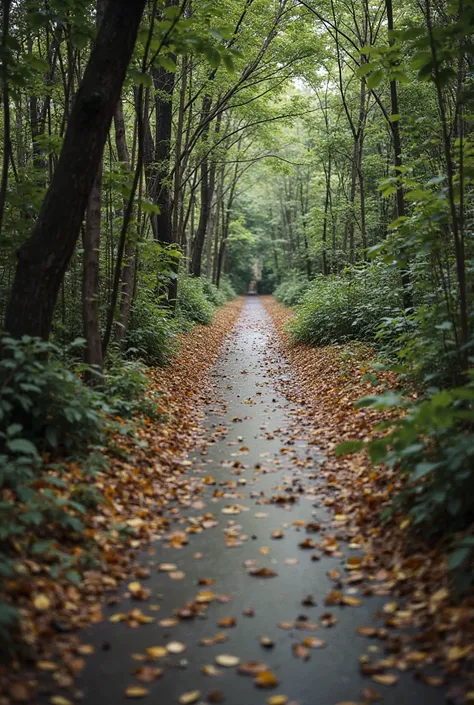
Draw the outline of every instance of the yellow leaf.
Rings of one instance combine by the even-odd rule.
[[[237,666],[240,662],[240,658],[236,656],[227,654],[221,654],[217,655],[215,659],[217,664],[223,667],[233,667]]]
[[[165,657],[168,653],[167,649],[161,646],[156,646],[154,647],[150,647],[146,649],[146,653],[148,657],[154,660]]]
[[[277,686],[279,681],[273,673],[269,670],[265,670],[257,674],[254,681],[257,686],[261,688],[269,688]]]
[[[376,674],[371,677],[377,683],[385,685],[395,685],[398,681],[398,676],[390,674]]]
[[[201,694],[199,690],[196,690],[184,693],[179,697],[179,702],[183,705],[191,705],[196,702],[199,698]]]
[[[463,659],[471,653],[472,647],[469,645],[463,647],[459,646],[455,646],[451,647],[448,651],[447,657],[449,661],[454,661]]]
[[[137,686],[130,686],[126,689],[125,694],[127,698],[132,698],[137,699],[146,697],[149,693],[149,690],[145,688]]]
[[[47,610],[51,606],[51,602],[47,595],[39,593],[35,596],[33,602],[35,609],[39,611],[43,611]]]

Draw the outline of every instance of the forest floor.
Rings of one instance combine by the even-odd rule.
[[[161,390],[167,423],[148,423],[142,430],[146,448],[130,450],[129,460],[113,459],[110,470],[97,480],[108,502],[99,514],[91,512],[89,527],[101,552],[101,567],[86,572],[81,588],[64,587],[39,574],[21,597],[26,634],[32,649],[32,668],[3,675],[6,695],[0,703],[25,702],[64,705],[80,700],[87,705],[121,704],[135,698],[154,705],[221,703],[228,705],[332,705],[374,702],[437,705],[448,695],[453,702],[472,702],[463,677],[472,663],[472,602],[452,604],[444,559],[439,551],[410,538],[408,520],[398,516],[386,527],[379,527],[379,512],[397,486],[396,476],[371,470],[364,455],[338,459],[333,452],[339,441],[367,434],[377,419],[372,411],[354,409],[355,400],[375,388],[365,378],[371,353],[364,347],[312,349],[291,345],[282,328],[291,314],[271,299],[250,297],[222,308],[212,327],[198,328],[183,338],[181,353],[174,366],[153,373],[154,384]],[[109,530],[120,519],[128,533]],[[378,379],[381,387],[395,381],[387,377]]]

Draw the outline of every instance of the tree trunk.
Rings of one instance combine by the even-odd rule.
[[[209,178],[209,164],[206,156],[201,163],[201,186],[200,191],[201,197],[199,222],[195,238],[194,239],[190,272],[194,276],[198,277],[201,276],[202,253],[206,234],[210,211],[211,201],[211,196]],[[205,119],[211,107],[211,97],[206,95],[203,100],[202,113],[202,119]],[[208,127],[206,130],[205,137],[208,135]]]
[[[114,0],[107,8],[80,87],[75,99],[57,166],[30,238],[19,248],[16,274],[6,312],[5,328],[12,336],[19,337],[26,334],[48,338],[57,297],[65,271],[75,248],[88,198],[97,172],[111,123],[134,46],[146,0]]]
[[[393,78],[390,82],[391,110],[392,116],[397,116],[396,119],[391,119],[391,130],[393,139],[394,153],[394,163],[397,181],[396,202],[397,219],[405,216],[405,202],[404,198],[403,185],[400,180],[401,176],[399,168],[403,165],[402,151],[402,147],[398,117],[399,112],[397,84]],[[406,265],[401,269],[401,274],[403,294],[403,306],[405,310],[410,310],[413,305],[411,291],[411,280],[410,273]],[[394,30],[392,0],[386,0],[387,22],[387,26],[389,33]],[[393,40],[389,35],[389,44],[393,44]]]
[[[101,159],[89,197],[86,212],[86,219],[83,238],[83,271],[82,294],[83,332],[86,343],[84,354],[84,361],[98,372],[101,372],[103,363],[100,330],[99,299],[100,271],[101,206],[102,176],[102,161]],[[96,23],[99,30],[102,21],[108,0],[97,0],[97,8]],[[99,375],[86,371],[86,381],[90,384],[97,384],[100,380]],[[32,121],[32,129],[38,127],[37,122]]]
[[[11,0],[4,0],[3,5],[2,30],[2,43],[3,57],[1,73],[2,83],[3,119],[3,149],[2,168],[0,184],[0,234],[2,228],[8,182],[8,176],[11,147],[10,130],[10,105],[9,90],[8,61],[10,57],[10,53],[6,46],[6,44],[9,34]]]
[[[115,338],[116,342],[121,343],[125,336],[130,315],[134,285],[135,263],[135,246],[130,241],[128,236],[125,248],[124,259],[121,276],[121,290],[120,309],[115,330]],[[114,116],[115,138],[118,160],[122,163],[124,168],[127,172],[131,172],[131,165],[129,152],[126,137],[126,132],[124,119],[122,98],[120,98]],[[125,199],[124,204],[124,216],[126,209],[127,203]]]
[[[100,254],[101,210],[102,165],[100,165],[89,197],[86,212],[86,220],[83,239],[83,270],[82,293],[83,325],[83,333],[86,340],[86,346],[84,352],[84,362],[93,367],[100,373],[103,363],[101,344],[99,308]],[[99,382],[99,377],[93,373],[86,373],[87,382],[93,384]]]
[[[156,196],[154,200],[160,210],[157,216],[157,230],[154,236],[160,244],[165,246],[173,243],[171,189],[169,181],[170,171],[173,95],[175,83],[175,74],[159,66],[153,70],[153,77],[155,92],[155,110],[156,114],[155,151],[154,161],[156,166],[155,183]],[[177,293],[177,264],[171,268],[174,275],[169,282],[167,292],[167,299],[172,304],[176,303]],[[176,5],[173,1],[169,6]]]

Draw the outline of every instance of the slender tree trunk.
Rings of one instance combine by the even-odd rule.
[[[2,229],[5,208],[11,147],[10,128],[10,107],[8,66],[9,50],[6,45],[9,33],[11,0],[3,0],[2,27],[2,47],[3,51],[2,72],[2,90],[3,112],[3,154],[2,169],[0,185],[0,234]]]
[[[174,242],[180,242],[179,225],[179,220],[181,213],[181,202],[180,197],[182,173],[180,158],[182,148],[185,112],[184,109],[186,96],[188,73],[188,60],[185,55],[182,60],[181,75],[181,80],[175,142],[174,176],[172,214],[172,233]]]
[[[135,259],[136,249],[134,243],[130,241],[130,234],[128,234],[125,246],[124,259],[121,276],[121,287],[120,309],[116,324],[115,333],[115,339],[118,343],[122,342],[126,334],[131,308],[134,285],[135,265]],[[118,159],[122,164],[124,169],[128,172],[132,171],[129,152],[127,143],[122,98],[120,98],[114,116],[115,139]],[[124,218],[126,212],[127,202],[124,200]]]
[[[94,181],[135,42],[146,0],[116,0],[108,6],[72,109],[58,163],[30,238],[19,248],[16,274],[6,312],[5,328],[12,336],[19,337],[26,334],[48,338],[58,293],[77,241],[88,198]]]
[[[202,253],[206,234],[210,211],[211,202],[211,198],[209,178],[209,165],[208,158],[206,157],[202,160],[201,169],[201,182],[200,193],[201,197],[199,223],[193,244],[191,265],[190,272],[192,275],[197,277],[201,276]],[[206,95],[203,100],[202,113],[202,119],[205,119],[211,107],[211,100],[210,96]],[[205,138],[207,138],[209,129],[207,126],[205,133]]]
[[[99,372],[102,368],[102,354],[100,330],[99,299],[100,265],[101,206],[102,170],[102,165],[100,165],[90,193],[86,210],[86,220],[83,235],[83,269],[82,292],[83,330],[86,346],[84,352],[84,361]],[[93,385],[101,380],[98,375],[93,373],[86,373],[86,380]]]
[[[394,155],[394,163],[397,181],[396,200],[396,208],[397,218],[405,217],[405,203],[403,187],[401,180],[400,168],[403,164],[402,147],[398,115],[399,113],[397,83],[395,79],[390,80],[391,112],[395,119],[391,119],[391,130],[393,139]],[[401,271],[401,275],[403,294],[403,306],[406,311],[411,309],[413,305],[411,291],[411,279],[408,267],[404,265]],[[389,33],[393,32],[394,26],[392,0],[386,0],[387,26]],[[393,44],[393,39],[389,35],[389,45]]]
[[[102,158],[101,160],[90,193],[86,210],[86,219],[83,237],[83,271],[82,294],[83,332],[86,343],[83,360],[97,371],[101,372],[103,362],[100,329],[99,296],[100,274],[101,207],[102,193]],[[108,0],[97,0],[96,24],[99,30],[103,18]],[[90,384],[99,384],[100,378],[97,374],[86,372],[86,381]]]
[[[155,177],[156,191],[155,203],[160,209],[157,215],[157,231],[155,236],[160,244],[166,246],[173,243],[172,212],[170,177],[171,142],[172,124],[172,105],[175,82],[175,74],[159,66],[153,70],[153,77],[155,92],[156,131],[155,136],[155,155],[154,159],[156,171]],[[167,298],[169,303],[174,306],[177,298],[177,262],[172,268],[172,276],[169,281],[167,291]],[[170,2],[169,6],[176,5],[176,2]]]

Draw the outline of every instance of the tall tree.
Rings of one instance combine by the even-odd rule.
[[[50,333],[53,314],[60,286],[77,241],[86,205],[100,162],[112,119],[135,43],[146,0],[115,0],[108,6],[72,109],[57,166],[30,238],[20,247],[15,277],[6,312],[5,327],[10,334],[17,337],[27,334],[47,338]]]

